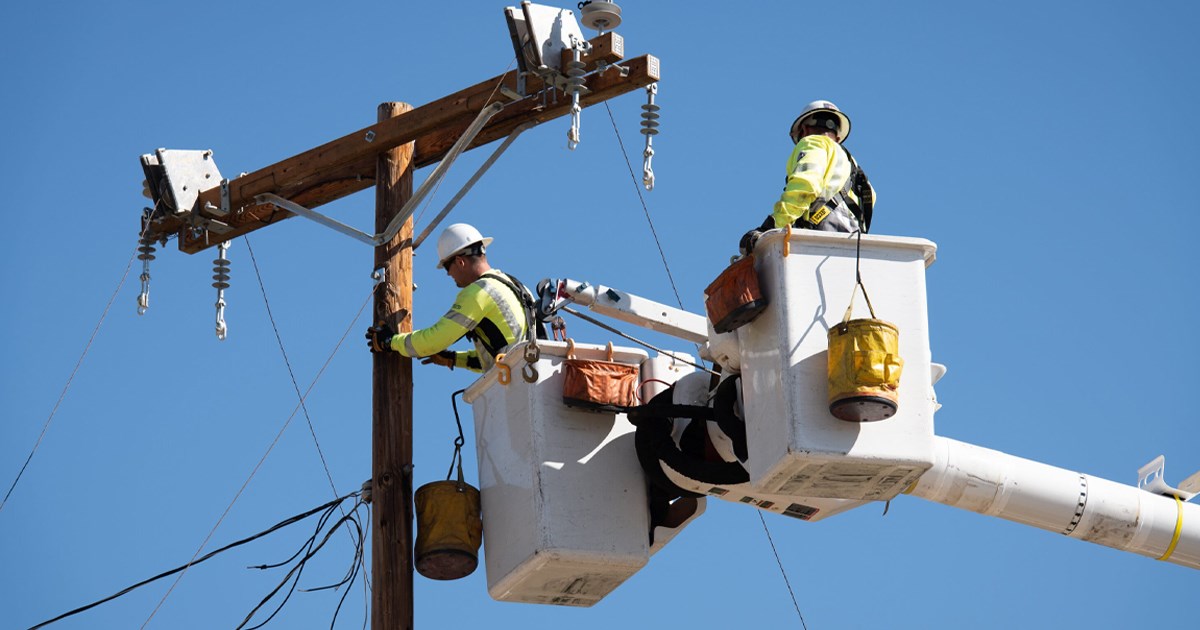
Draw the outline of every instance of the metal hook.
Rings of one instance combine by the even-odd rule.
[[[227,338],[227,327],[224,316],[226,304],[224,297],[224,290],[230,286],[229,281],[230,261],[227,257],[227,252],[231,241],[225,241],[218,245],[218,258],[213,261],[214,266],[213,270],[214,274],[212,286],[217,289],[216,316],[216,323],[215,330],[218,340],[223,341]]]
[[[495,366],[498,371],[497,379],[500,384],[506,386],[511,382],[511,367],[502,362],[506,356],[503,352],[495,356]]]
[[[643,185],[647,191],[653,191],[655,180],[652,164],[654,153],[652,146],[652,137],[659,133],[660,106],[655,103],[655,96],[657,92],[657,82],[646,87],[648,102],[642,106],[642,119],[640,132],[645,136],[645,142],[643,170]]]
[[[539,376],[538,372],[532,364],[528,363],[522,368],[522,376],[524,381],[528,383],[536,383]]]

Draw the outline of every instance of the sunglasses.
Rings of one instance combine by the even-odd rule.
[[[802,127],[812,127],[820,129],[826,129],[836,131],[839,129],[839,120],[835,117],[826,115],[824,116],[816,116],[805,119],[801,124]]]

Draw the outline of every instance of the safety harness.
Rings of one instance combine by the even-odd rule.
[[[536,304],[532,296],[518,279],[511,275],[499,270],[490,270],[482,276],[497,281],[513,292],[521,305],[525,318],[525,330],[524,339],[518,339],[513,342],[523,341],[534,341],[534,339],[546,339],[546,333],[542,323],[536,316]],[[505,346],[509,345],[506,339],[490,339],[488,334],[481,334],[474,329],[467,332],[464,337],[473,342],[478,341],[490,355],[494,357],[502,351]]]
[[[864,233],[868,233],[873,212],[874,195],[866,175],[848,150],[841,146],[850,162],[851,172],[842,187],[831,195],[820,197],[813,202],[805,216],[797,220],[797,226],[809,229],[837,231],[830,226],[822,226],[823,221],[831,214],[836,213],[854,217]],[[857,202],[848,194],[853,192]]]
[[[854,231],[850,228],[845,230],[824,221],[832,214],[839,213],[843,216],[856,219],[863,232],[868,234],[873,213],[874,194],[867,177],[848,150],[842,147],[851,164],[851,173],[842,187],[831,195],[819,197],[810,204],[808,211],[793,223],[794,227],[823,231]],[[757,230],[767,231],[775,228],[774,217],[769,214]],[[857,202],[846,193],[854,192]]]

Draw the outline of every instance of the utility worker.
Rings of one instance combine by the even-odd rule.
[[[795,145],[788,160],[785,188],[772,213],[760,227],[743,236],[741,247],[744,252],[750,251],[762,231],[790,226],[825,231],[844,232],[869,231],[875,195],[865,174],[842,144],[850,134],[850,119],[830,101],[818,100],[808,104],[791,125],[790,136]]]
[[[471,225],[461,223],[448,226],[440,236],[437,245],[438,259],[437,268],[444,268],[460,290],[451,309],[430,327],[408,333],[398,333],[385,324],[368,329],[367,336],[372,352],[396,351],[407,357],[424,357],[423,364],[431,363],[451,368],[462,367],[475,371],[484,371],[494,365],[495,357],[511,344],[532,336],[533,298],[519,281],[489,265],[485,249],[494,239],[484,236]],[[447,348],[464,336],[474,342],[475,350],[455,352]]]

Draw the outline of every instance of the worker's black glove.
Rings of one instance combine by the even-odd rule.
[[[432,355],[426,357],[421,360],[421,364],[433,364],[445,367],[453,370],[456,362],[456,352],[449,350],[444,350]]]
[[[757,229],[752,229],[744,234],[739,241],[739,251],[743,256],[747,256],[752,253],[757,242],[763,234],[763,232]]]
[[[397,333],[392,327],[385,322],[380,322],[374,327],[368,328],[365,336],[368,341],[368,345],[372,353],[393,351],[389,342]]]

